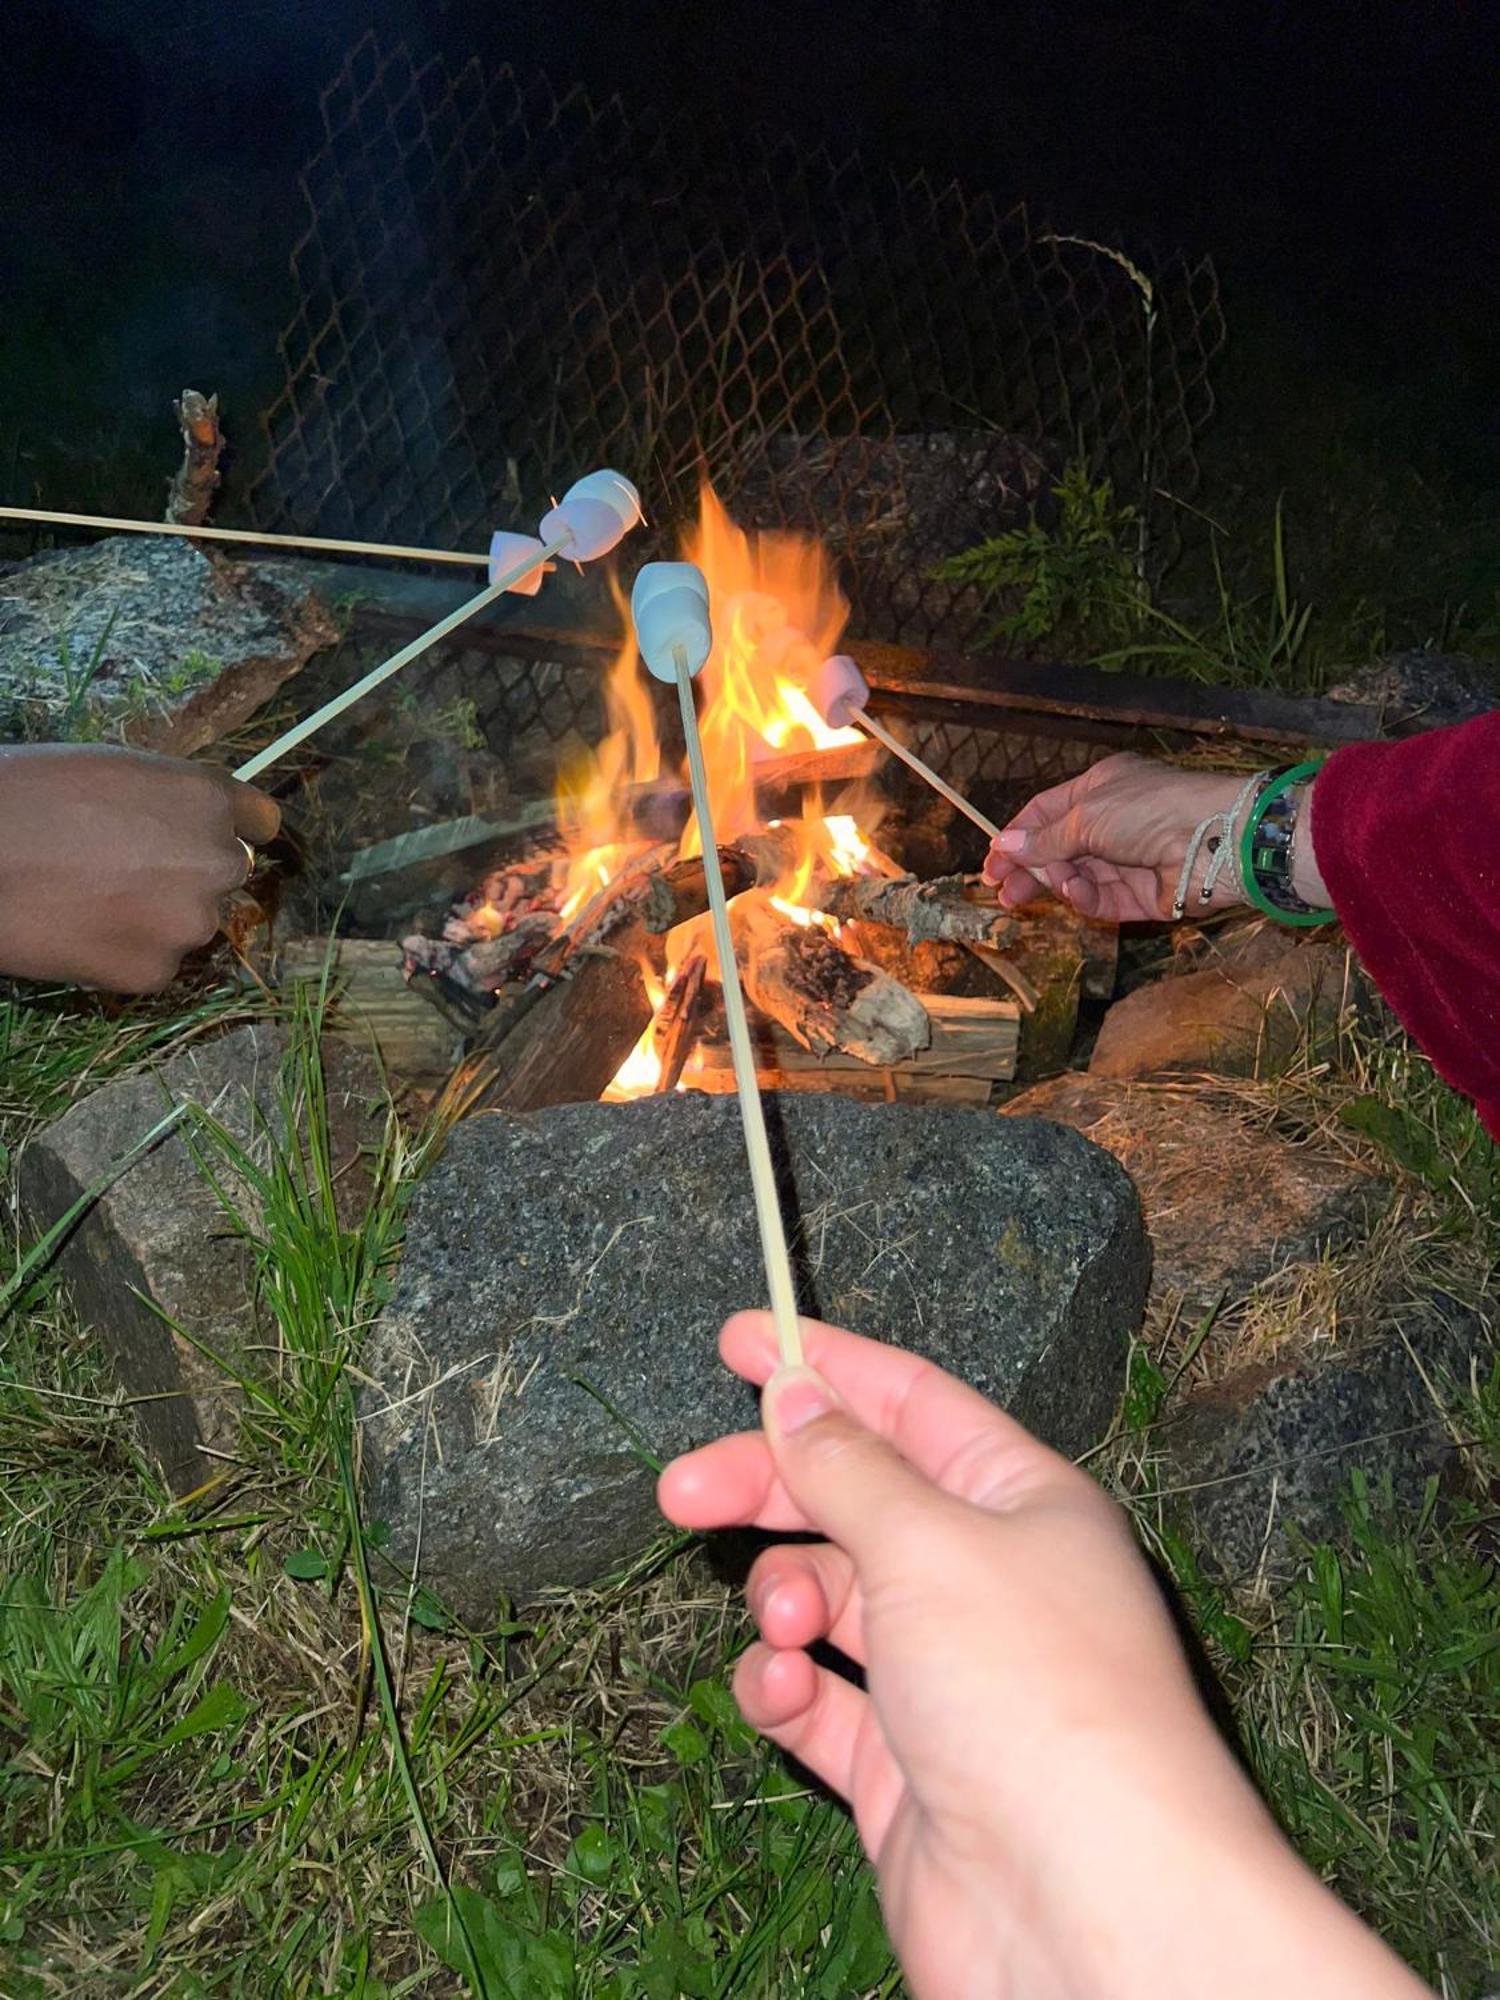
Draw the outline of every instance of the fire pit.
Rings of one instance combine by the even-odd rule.
[[[924,797],[919,814],[903,808],[883,749],[857,729],[827,727],[808,696],[819,663],[839,647],[848,609],[825,553],[811,537],[745,534],[707,490],[686,551],[708,576],[719,638],[703,677],[702,729],[736,944],[765,1086],[983,1105],[1016,1075],[1023,1017],[1060,993],[1072,1009],[1085,976],[1095,991],[1112,976],[1113,939],[1059,910],[1019,919],[1001,911],[973,879],[929,866],[953,844]],[[550,808],[462,889],[400,926],[399,963],[416,1007],[429,1002],[468,1047],[468,1101],[528,1110],[568,1102],[733,1088],[708,923],[700,838],[674,738],[628,636],[601,674],[606,727],[596,743],[562,762]],[[343,945],[340,956],[349,1009],[389,1029],[394,955],[388,947]],[[914,825],[925,837],[922,873],[905,866]],[[309,972],[322,955],[303,946],[286,967]]]

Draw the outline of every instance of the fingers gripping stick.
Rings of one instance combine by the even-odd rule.
[[[883,745],[992,839],[998,838],[1000,829],[926,764],[897,737],[866,712],[870,690],[855,661],[843,655],[826,658],[814,678],[809,698],[830,728],[859,727]]]
[[[743,998],[730,929],[725,891],[718,855],[692,682],[711,654],[712,635],[707,584],[700,570],[687,563],[652,563],[643,568],[632,592],[632,616],[643,659],[653,676],[678,688],[693,798],[700,833],[714,939],[765,1268],[782,1364],[797,1365],[803,1358],[795,1292]]]
[[[514,589],[533,594],[553,557],[563,556],[582,562],[608,554],[643,517],[636,488],[619,473],[595,472],[577,482],[543,518],[539,538],[497,533],[492,543],[487,587],[270,744],[233,773],[241,781],[254,778],[506,592]]]

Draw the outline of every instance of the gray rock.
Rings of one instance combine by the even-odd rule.
[[[176,1491],[189,1490],[220,1465],[202,1450],[234,1451],[241,1399],[230,1374],[265,1374],[268,1361],[251,1301],[252,1259],[234,1232],[183,1126],[146,1153],[101,1196],[72,1234],[59,1262],[78,1309],[112,1359],[119,1381],[134,1403],[139,1429]],[[21,1199],[37,1232],[47,1229],[142,1140],[175,1102],[193,1102],[210,1111],[255,1158],[288,1138],[279,1100],[285,1038],[267,1026],[249,1026],[211,1042],[193,1044],[160,1066],[105,1085],[72,1108],[29,1145],[21,1163]],[[324,1061],[335,1168],[347,1222],[361,1196],[360,1151],[379,1137],[381,1120],[368,1109],[380,1095],[375,1065],[360,1051],[331,1044]],[[209,1156],[221,1188],[253,1223],[259,1211],[253,1191],[216,1155]],[[201,1349],[225,1357],[229,1373]]]
[[[1153,981],[1113,1004],[1104,1019],[1089,1063],[1091,1075],[1122,1079],[1191,1072],[1230,1076],[1251,1075],[1291,1054],[1307,1033],[1331,1032],[1346,1006],[1358,997],[1360,977],[1341,939],[1316,938],[1287,944],[1280,952],[1247,952],[1247,963],[1215,963],[1203,970]]]
[[[1413,1312],[1401,1330],[1343,1356],[1241,1370],[1229,1379],[1185,1397],[1180,1415],[1161,1427],[1161,1486],[1213,1567],[1236,1582],[1282,1574],[1297,1561],[1298,1534],[1314,1540],[1338,1540],[1351,1473],[1363,1469],[1374,1488],[1388,1478],[1397,1502],[1415,1505],[1429,1478],[1446,1470],[1455,1455],[1452,1440],[1423,1374],[1462,1381],[1474,1354],[1487,1369],[1494,1344],[1481,1319],[1442,1299],[1425,1314]]]
[[[1328,691],[1328,699],[1377,707],[1381,712],[1383,726],[1389,733],[1398,734],[1447,726],[1469,720],[1500,705],[1500,683],[1493,666],[1465,655],[1451,655],[1416,649],[1368,664]]]
[[[1230,1107],[1199,1093],[1071,1073],[1037,1086],[1004,1106],[1006,1114],[1049,1118],[1080,1131],[1119,1160],[1138,1188],[1152,1245],[1152,1297],[1163,1309],[1179,1303],[1199,1315],[1222,1297],[1231,1304],[1289,1266],[1315,1258],[1363,1233],[1390,1198],[1387,1185],[1344,1159],[1323,1154],[1247,1124]]]
[[[645,1452],[663,1457],[755,1421],[755,1396],[718,1362],[715,1336],[727,1313],[765,1297],[737,1107],[732,1099],[687,1096],[557,1108],[524,1122],[495,1114],[470,1121],[416,1192],[396,1292],[372,1334],[363,1414],[373,1516],[391,1524],[394,1549],[469,1618],[492,1617],[498,1592],[526,1600],[548,1586],[587,1583],[639,1550],[659,1527]],[[947,1109],[862,1104],[835,1094],[769,1099],[774,1141],[796,1196],[804,1310],[923,1352],[997,1399],[1061,1450],[1077,1454],[1102,1434],[1118,1398],[1123,1354],[1144,1300],[1147,1255],[1137,1200],[1116,1163],[1072,1133],[1044,1124]]]
[[[235,564],[209,558],[183,540],[128,535],[38,558],[0,577],[0,735],[31,740],[102,738],[175,755],[190,755],[244,722],[319,648],[334,644],[339,634],[331,615],[289,564]]]

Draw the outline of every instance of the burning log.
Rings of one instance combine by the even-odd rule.
[[[816,749],[757,757],[751,771],[758,798],[830,784],[844,784],[871,777],[884,763],[881,747],[867,739],[824,749]]]
[[[474,1108],[501,1107],[518,1113],[599,1098],[649,1025],[653,1009],[642,971],[647,959],[650,939],[638,924],[618,936],[612,947],[579,955],[570,972],[537,1000],[506,1011],[496,1026],[510,1031],[479,1055],[468,1087]]]
[[[653,1044],[661,1066],[661,1074],[656,1087],[656,1094],[669,1094],[675,1090],[701,1029],[705,995],[706,957],[695,953],[684,964],[674,980],[653,1027]]]
[[[805,927],[784,920],[763,896],[742,896],[730,914],[746,992],[761,1012],[782,1025],[805,1047],[820,1055],[837,1050],[872,1065],[888,1065],[905,1061],[930,1043],[931,1024],[920,1000],[899,983],[869,964],[852,958],[816,924]]]
[[[771,887],[790,876],[796,864],[796,836],[789,827],[743,836],[737,843],[719,845],[718,854],[727,897],[732,899],[755,887]],[[705,912],[708,906],[702,855],[673,861],[646,887],[639,910],[648,930],[660,935]]]
[[[993,902],[969,901],[965,894],[966,878],[950,877],[923,883],[909,876],[896,879],[856,875],[816,882],[810,892],[822,910],[838,919],[881,923],[904,931],[911,942],[934,940],[1001,948],[1015,939],[1019,927],[1016,919]]]

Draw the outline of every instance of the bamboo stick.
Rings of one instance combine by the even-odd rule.
[[[993,840],[999,837],[1000,829],[894,735],[865,711],[859,711],[853,717],[854,722],[880,742],[973,823]]]
[[[482,569],[488,567],[489,555],[329,538],[290,535],[165,522],[157,522],[7,506],[0,508],[0,519],[110,531],[161,535],[334,554],[347,554],[437,562]]]
[[[801,1365],[803,1353],[795,1290],[733,940],[710,807],[707,775],[686,650],[680,645],[674,649],[674,662],[694,804],[702,843],[705,878],[728,1031],[764,1261],[782,1366]]]
[[[244,782],[252,779],[411,662],[551,558],[564,550],[573,539],[571,532],[556,539],[515,566],[490,585],[286,732],[235,770],[233,776]]]

